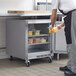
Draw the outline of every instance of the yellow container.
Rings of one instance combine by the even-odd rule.
[[[56,33],[58,31],[57,27],[55,27],[51,29],[49,27],[49,33]]]
[[[32,31],[29,31],[28,34],[28,36],[32,36]]]

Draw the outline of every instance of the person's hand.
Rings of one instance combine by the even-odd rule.
[[[59,31],[62,27],[60,25],[57,26],[57,27]]]
[[[53,29],[52,25],[49,25],[49,29],[52,30]]]

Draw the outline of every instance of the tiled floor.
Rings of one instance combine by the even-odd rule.
[[[33,60],[31,62],[31,66],[30,67],[26,67],[24,61],[19,59],[15,59],[14,61],[10,61],[7,59],[3,59],[5,60],[0,60],[0,76],[64,76],[64,73],[60,71],[59,72],[59,67],[62,66],[66,65],[67,59],[64,59],[59,61],[55,60],[51,63],[49,63],[48,64],[47,59]]]

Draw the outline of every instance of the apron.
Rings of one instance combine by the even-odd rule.
[[[72,43],[71,34],[71,22],[72,12],[76,10],[69,11],[68,13],[64,13],[62,9],[61,11],[59,8],[59,10],[63,15],[67,15],[66,16],[64,19],[65,28],[64,29],[65,33],[66,41],[67,44],[71,44]]]

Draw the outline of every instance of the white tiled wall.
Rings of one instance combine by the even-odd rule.
[[[33,10],[33,6],[34,2],[33,1],[35,0],[0,0],[0,15],[5,14],[7,14],[7,11],[10,10]],[[0,17],[0,47],[6,47],[6,29],[5,18],[4,17]],[[6,49],[0,49],[0,59],[5,58],[7,58],[6,51],[5,53]]]
[[[0,52],[0,59],[8,58],[8,55],[6,53],[6,49],[1,49]]]
[[[34,0],[0,0],[0,14],[8,13],[7,12],[7,10],[33,10],[33,5],[34,1],[33,3]]]
[[[5,18],[4,17],[0,17],[0,48],[6,47],[6,31]],[[0,49],[0,59],[5,58],[7,58],[6,51],[5,53],[6,49]]]

